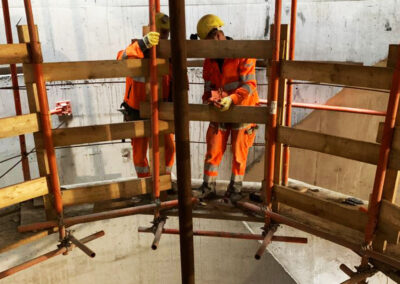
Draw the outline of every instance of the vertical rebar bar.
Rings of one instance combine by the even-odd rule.
[[[64,240],[65,234],[65,228],[62,223],[63,211],[63,207],[57,165],[54,146],[52,136],[52,131],[50,117],[50,113],[48,105],[47,95],[45,83],[43,76],[42,65],[41,47],[36,33],[31,3],[30,0],[24,0],[25,10],[27,19],[30,41],[31,55],[35,81],[37,88],[39,105],[40,107],[40,117],[44,143],[47,155],[49,166],[50,174],[49,178],[54,199],[54,206],[59,219],[59,230],[60,238]]]
[[[10,70],[13,89],[13,93],[15,105],[16,115],[22,115],[22,110],[19,89],[16,64],[10,64]],[[22,167],[24,179],[26,181],[30,180],[31,178],[30,174],[29,161],[27,156],[25,135],[19,135],[19,139],[21,155],[22,159]],[[13,40],[12,33],[10,16],[9,9],[8,0],[2,0],[3,12],[4,19],[7,44],[13,44]]]

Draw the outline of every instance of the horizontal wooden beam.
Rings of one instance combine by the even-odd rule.
[[[39,178],[17,184],[2,188],[0,188],[0,208],[2,208],[15,204],[28,200],[41,196],[48,194],[49,192],[47,181],[46,177]]]
[[[223,112],[218,111],[216,108],[210,105],[200,104],[189,104],[189,120],[194,121],[210,121],[224,123],[259,123],[263,124],[267,123],[268,114],[267,107],[243,106],[233,106],[230,110]],[[160,119],[170,121],[174,119],[173,112],[173,103],[165,102],[161,102],[159,105],[159,115]],[[142,102],[140,106],[140,114],[142,118],[150,118],[150,102]]]
[[[389,49],[387,63],[387,67],[395,68],[397,61],[398,52],[398,48],[400,48],[400,45],[389,45]]]
[[[68,206],[86,203],[92,203],[122,198],[131,198],[131,197],[152,192],[152,177],[147,178],[135,179],[105,184],[92,186],[86,186],[69,189],[62,191],[62,200],[64,206]],[[170,175],[162,175],[160,178],[160,189],[162,192],[171,188],[171,179]]]
[[[269,40],[232,40],[221,41],[199,40],[186,40],[187,52],[187,58],[247,58],[268,59],[272,58],[273,41]],[[170,40],[161,40],[157,52],[157,57],[163,58],[167,58],[171,57]]]
[[[341,157],[363,162],[377,165],[379,153],[379,144],[355,140],[311,131],[292,128],[283,126],[278,126],[278,135],[277,139],[279,143],[285,144],[292,147],[310,150]]]
[[[310,192],[301,192],[286,186],[274,185],[274,193],[277,201],[284,204],[321,218],[334,222],[359,231],[364,231],[368,216],[359,210],[358,206],[352,206],[341,204],[342,203],[332,201],[321,192],[314,194]]]
[[[126,60],[114,60],[92,61],[66,62],[43,63],[43,72],[44,80],[49,82],[52,81],[79,80],[110,78],[145,76],[149,76],[148,59],[128,59]],[[169,73],[169,66],[165,59],[157,59],[158,63],[158,75],[161,76]],[[30,71],[25,72],[25,83],[33,83],[34,79],[32,69],[32,65],[27,64],[23,67]]]
[[[9,64],[24,63],[28,63],[30,62],[30,58],[27,46],[27,44],[0,44],[0,64]]]
[[[149,120],[142,120],[136,121],[99,125],[95,125],[76,127],[53,129],[52,133],[53,135],[53,141],[55,146],[63,146],[87,143],[94,143],[104,141],[110,141],[124,139],[134,137],[148,137],[151,133],[150,129],[151,125]],[[159,126],[160,132],[164,132],[169,133],[174,132],[174,127],[173,123],[165,121],[159,121]],[[38,146],[40,149],[41,145]]]
[[[330,63],[322,63],[306,61],[283,61],[281,64],[281,76],[288,79],[309,81],[322,83],[337,84],[348,86],[355,86],[376,89],[388,90],[391,88],[393,72],[393,68],[362,66],[344,64]]]
[[[1,118],[0,119],[0,138],[12,137],[28,133],[33,133],[39,131],[39,127],[38,114],[34,113],[23,115]]]

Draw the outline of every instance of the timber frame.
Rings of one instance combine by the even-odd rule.
[[[400,45],[389,45],[387,67],[375,67],[340,63],[288,60],[290,30],[287,25],[281,25],[279,39],[280,52],[279,57],[278,87],[276,139],[276,152],[274,166],[274,182],[272,194],[272,211],[310,228],[309,232],[351,249],[364,256],[362,249],[369,255],[370,264],[394,279],[400,279],[400,207],[394,203],[397,189],[397,179],[400,168],[400,115],[397,116],[384,185],[382,199],[379,203],[379,214],[372,247],[365,248],[363,234],[368,222],[368,209],[363,206],[348,206],[332,200],[332,192],[328,190],[317,192],[301,192],[286,184],[282,177],[283,151],[284,145],[318,152],[376,165],[381,163],[379,156],[382,138],[383,126],[377,129],[377,143],[361,141],[316,132],[297,129],[287,125],[285,119],[287,80],[296,80],[384,90],[393,90],[393,78],[399,58]],[[44,145],[40,115],[47,115],[40,112],[30,49],[28,26],[18,26],[19,44],[0,44],[0,64],[22,64],[30,110],[29,114],[0,118],[0,138],[4,138],[33,133],[40,177],[0,189],[0,208],[43,196],[48,221],[56,221],[55,217],[48,159]],[[151,76],[148,59],[131,59],[123,61],[113,60],[47,63],[41,62],[45,82],[69,80],[86,80],[102,78],[116,78],[130,76]],[[146,119],[142,121],[53,129],[52,136],[55,147],[147,136],[151,135],[150,119],[151,113],[149,101],[141,104],[141,116]],[[275,40],[236,40],[232,41],[183,41],[187,49],[187,58],[231,58],[244,57],[262,59],[267,67],[267,74],[271,75],[271,63]],[[65,189],[62,193],[63,206],[114,200],[151,192],[152,178],[144,178],[106,184]],[[224,122],[270,124],[271,106],[249,107],[234,106],[230,111],[220,113],[206,105],[189,104],[188,120]],[[219,219],[265,221],[264,216],[248,216],[238,209],[227,212],[195,207],[193,217]],[[170,133],[177,130],[174,121],[174,107],[172,103],[159,102],[159,133]],[[169,72],[168,60],[171,56],[171,42],[162,40],[157,53],[158,77]],[[171,189],[171,177],[160,169],[160,191]],[[175,209],[165,214],[178,214]],[[265,190],[266,184],[258,185]],[[164,151],[162,142],[159,151]],[[53,233],[57,226],[52,226]],[[41,237],[48,236],[44,232]],[[29,238],[33,241],[39,238]]]

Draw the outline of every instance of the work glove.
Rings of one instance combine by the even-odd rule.
[[[160,34],[157,32],[150,32],[143,37],[143,41],[147,49],[148,49],[154,46],[158,45],[159,41]]]
[[[228,96],[229,97],[222,98],[220,102],[219,103],[220,106],[219,111],[224,112],[222,111],[227,111],[230,107],[232,103],[232,99]]]

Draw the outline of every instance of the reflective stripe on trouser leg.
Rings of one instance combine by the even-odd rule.
[[[225,130],[223,132],[218,126],[218,124],[214,123],[210,123],[206,134],[207,150],[204,165],[204,182],[208,183],[215,182],[218,175],[218,168],[221,161],[224,153],[226,149],[226,145],[230,132]]]
[[[148,161],[147,156],[148,143],[149,139],[145,137],[143,138],[132,138],[132,143],[131,141],[133,153],[133,161],[135,168],[138,177],[149,177],[150,175],[150,170]]]
[[[232,140],[232,151],[233,155],[232,164],[232,176],[235,182],[243,179],[245,173],[248,151],[253,144],[255,137],[256,132],[254,130],[251,134],[247,134],[247,129],[232,130],[231,142]]]
[[[165,134],[164,138],[165,148],[165,157],[166,169],[166,173],[169,174],[171,173],[172,169],[174,163],[175,151],[174,134]]]

